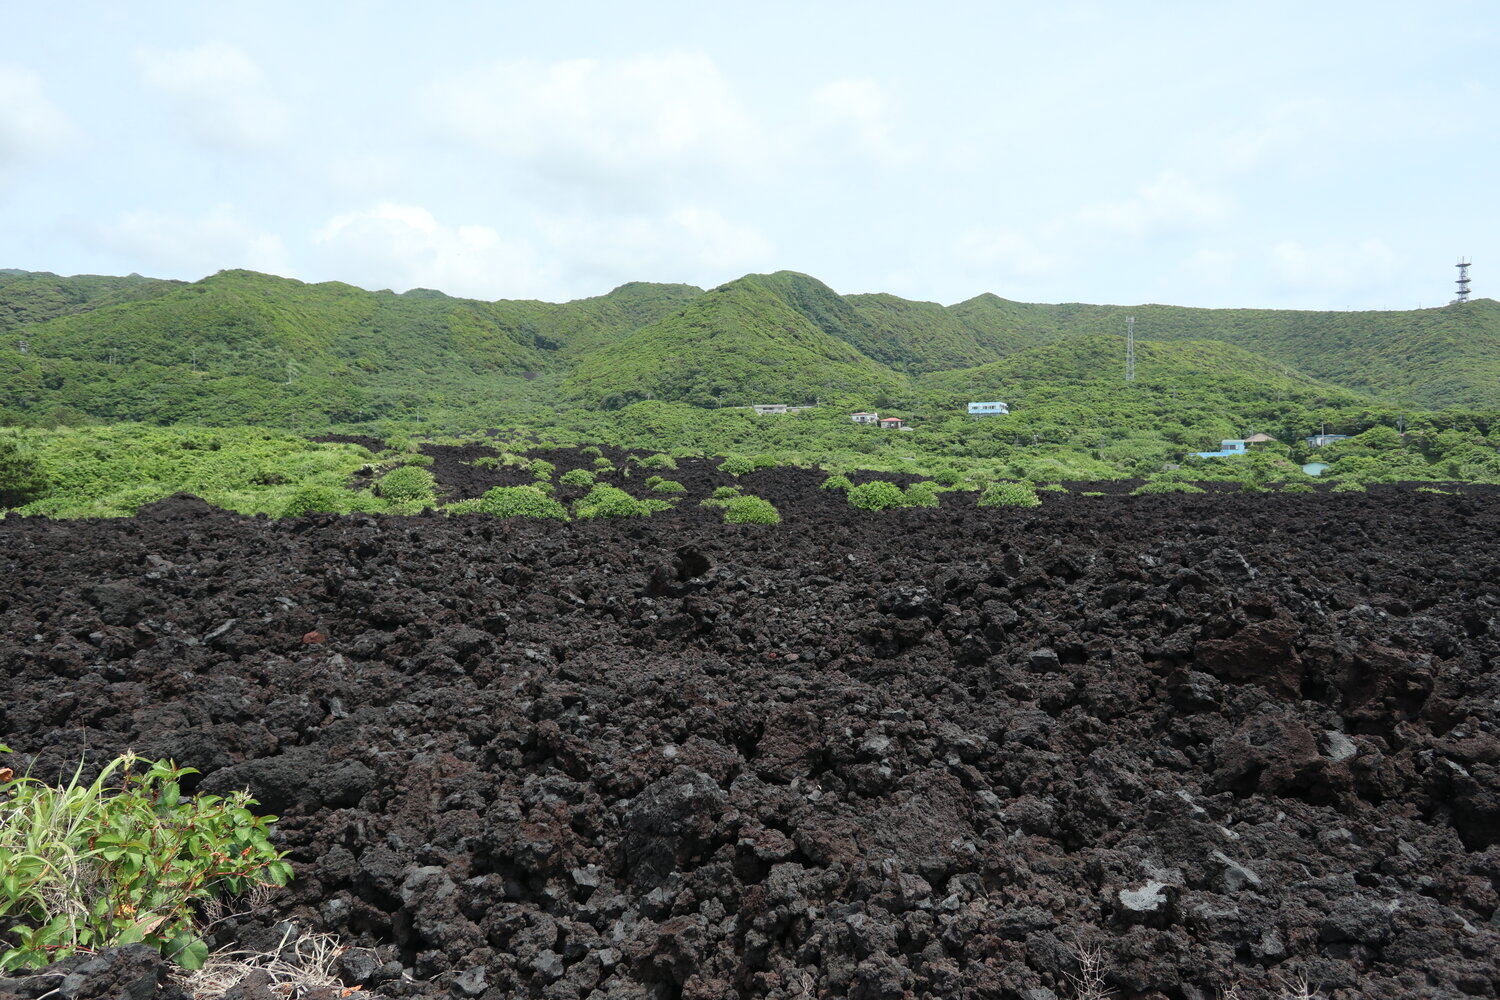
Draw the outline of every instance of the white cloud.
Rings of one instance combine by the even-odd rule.
[[[713,61],[702,53],[680,53],[613,60],[582,59],[546,64],[530,61],[506,61],[447,77],[429,88],[424,99],[431,116],[446,133],[493,153],[532,162],[552,174],[584,176],[747,166],[760,157],[759,129]]]
[[[144,210],[122,213],[113,222],[96,229],[96,240],[132,261],[131,270],[149,271],[155,267],[177,275],[199,276],[223,269],[239,267],[279,274],[287,274],[287,253],[280,238],[255,226],[230,205],[222,204],[195,216],[176,215]]]
[[[63,145],[75,135],[75,130],[65,113],[44,96],[40,78],[30,71],[15,67],[0,66],[0,164],[53,151]]]
[[[1143,187],[1132,197],[1120,201],[1087,206],[1079,210],[1076,217],[1086,227],[1128,236],[1143,236],[1211,227],[1227,220],[1232,212],[1232,204],[1226,197],[1203,187],[1180,173],[1168,171]]]
[[[1381,240],[1371,238],[1354,243],[1334,244],[1313,247],[1291,239],[1281,241],[1270,248],[1267,256],[1273,276],[1283,290],[1299,293],[1315,293],[1326,302],[1340,294],[1371,292],[1389,287],[1400,275],[1402,267],[1401,257]]]
[[[534,226],[535,238],[506,237],[489,225],[444,223],[422,207],[383,202],[370,208],[336,215],[313,236],[324,258],[323,270],[364,286],[373,284],[404,290],[419,286],[482,299],[529,297],[558,300],[598,294],[614,284],[643,279],[699,281],[722,280],[725,272],[769,262],[772,254],[768,241],[757,229],[731,222],[712,210],[685,206],[658,216],[611,218],[577,215],[542,219]]]
[[[1061,255],[1041,248],[1034,239],[1014,229],[972,229],[960,234],[957,245],[957,252],[964,261],[989,269],[997,268],[1007,276],[1032,277],[1052,276],[1059,273],[1064,261]]]
[[[833,82],[815,92],[811,99],[813,122],[827,138],[833,138],[855,151],[889,162],[905,160],[910,153],[894,140],[890,123],[890,100],[884,89],[875,81],[868,79],[848,79]]]
[[[313,237],[313,243],[323,250],[325,269],[359,285],[389,287],[400,292],[414,287],[434,288],[454,295],[484,298],[534,296],[550,290],[552,282],[539,271],[534,249],[524,241],[506,240],[492,227],[469,224],[454,226],[439,222],[426,208],[385,202],[364,210],[341,213],[330,219]]]
[[[210,42],[196,47],[173,51],[146,49],[136,54],[145,82],[172,100],[191,136],[211,148],[258,152],[276,146],[287,138],[291,122],[290,111],[275,95],[260,67],[248,54],[226,42]]]

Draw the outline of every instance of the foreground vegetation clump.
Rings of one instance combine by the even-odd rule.
[[[718,471],[737,477],[747,474],[756,470],[757,466],[752,459],[742,456],[731,455],[724,458],[723,462],[717,466]]]
[[[347,492],[334,487],[315,485],[305,485],[297,488],[291,495],[280,513],[286,517],[293,517],[311,513],[342,513],[348,511]]]
[[[1164,480],[1146,483],[1132,490],[1132,495],[1191,494],[1202,494],[1207,492],[1202,488],[1186,482]]]
[[[578,487],[590,487],[596,484],[596,477],[593,471],[582,468],[575,468],[564,473],[558,480],[559,484]]]
[[[933,508],[940,507],[937,484],[929,481],[922,481],[912,484],[904,491],[908,506]]]
[[[1008,481],[991,484],[982,491],[978,501],[980,507],[1004,506],[1021,507],[1040,507],[1041,501],[1035,488],[1031,483],[1023,481]]]
[[[585,496],[574,503],[574,515],[581,519],[646,517],[657,511],[672,509],[668,501],[637,499],[619,488],[606,485],[597,485]]]
[[[477,511],[499,518],[522,517],[551,519],[567,521],[569,517],[563,505],[537,488],[529,486],[495,487],[485,492],[478,500]]]
[[[436,483],[433,474],[425,469],[412,465],[404,465],[387,473],[378,481],[379,492],[382,497],[397,503],[410,504],[431,503],[435,498]]]
[[[848,491],[848,501],[851,506],[864,510],[876,511],[909,506],[908,498],[898,485],[881,479],[872,481],[852,488]]]
[[[277,817],[253,815],[249,794],[182,796],[180,779],[197,771],[159,760],[137,774],[138,758],[129,752],[109,763],[92,783],[83,783],[81,768],[60,788],[0,769],[0,918],[9,923],[15,944],[0,954],[0,973],[37,968],[77,952],[143,942],[187,968],[202,967],[209,950],[193,928],[194,905],[242,894],[257,886],[282,886],[293,876],[291,867],[269,841],[269,829]]]
[[[819,487],[826,490],[834,489],[841,489],[847,491],[853,488],[853,483],[847,476],[840,474],[828,476]]]
[[[723,503],[725,523],[742,524],[778,524],[782,521],[780,514],[771,502],[762,498],[748,495],[731,498]]]
[[[646,487],[654,492],[671,493],[682,493],[687,491],[682,483],[653,475],[645,480]]]

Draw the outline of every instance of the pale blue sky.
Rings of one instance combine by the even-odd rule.
[[[939,3],[704,3],[177,3],[9,4],[0,37],[0,267],[195,278],[232,266],[377,288],[436,287],[458,295],[559,300],[602,293],[629,279],[716,284],[750,271],[801,269],[845,292],[881,291],[950,303],[987,291],[1022,300],[1318,308],[1410,308],[1451,299],[1457,255],[1472,257],[1475,295],[1500,291],[1500,6],[1364,2]]]

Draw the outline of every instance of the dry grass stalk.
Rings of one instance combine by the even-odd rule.
[[[201,970],[180,973],[184,984],[198,1000],[218,1000],[251,973],[261,971],[270,976],[272,990],[291,999],[311,990],[337,990],[345,996],[355,992],[344,988],[333,970],[334,961],[346,950],[332,935],[299,932],[289,925],[275,951],[259,953],[223,949],[210,955]]]
[[[1075,1000],[1107,1000],[1113,993],[1105,984],[1103,948],[1098,945],[1086,945],[1076,940],[1073,947],[1074,954],[1080,970],[1077,975],[1067,974],[1073,988]]]

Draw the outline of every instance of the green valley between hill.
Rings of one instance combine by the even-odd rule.
[[[1500,408],[1500,305],[1493,300],[1408,312],[1339,312],[1024,304],[985,294],[949,307],[879,294],[841,296],[814,278],[791,272],[746,276],[708,291],[685,285],[631,283],[597,297],[565,303],[471,300],[426,290],[372,292],[339,283],[310,284],[247,271],[227,271],[190,283],[130,277],[56,275],[0,270],[0,424],[71,423],[82,420],[223,425],[250,423],[307,430],[391,420],[473,426],[508,412],[617,408],[645,398],[713,408],[771,402],[945,409],[965,394],[1021,402],[1071,384],[1120,385],[1125,317],[1137,317],[1139,391],[1209,391],[1207,398],[1342,404],[1368,396],[1387,406]]]

